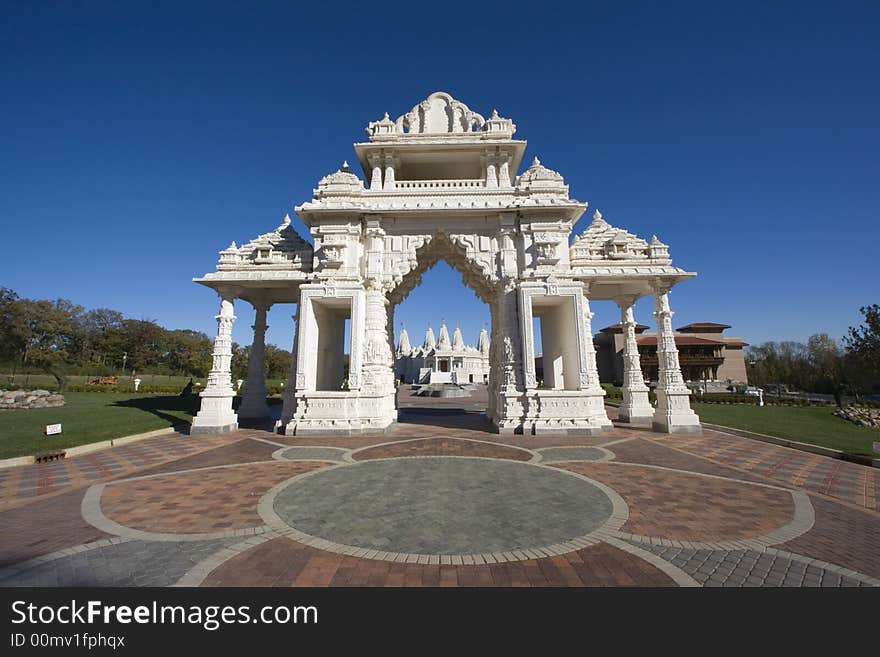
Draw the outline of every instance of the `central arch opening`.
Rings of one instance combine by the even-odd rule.
[[[394,318],[393,337],[399,418],[399,422],[448,426],[470,425],[474,428],[486,428],[491,385],[494,381],[491,320],[492,290],[476,264],[468,259],[461,248],[445,235],[437,234],[417,251],[415,264],[389,295],[390,315]]]

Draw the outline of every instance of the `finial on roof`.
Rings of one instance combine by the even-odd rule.
[[[388,112],[385,112],[384,115],[383,120],[390,120],[390,118]]]
[[[532,163],[532,166],[540,166],[541,164],[537,156],[535,156]]]
[[[342,165],[340,170],[343,171],[348,171],[349,169],[349,165],[347,161],[348,160],[345,160]]]
[[[495,119],[496,119],[500,118],[496,108],[495,110],[493,107],[492,117],[490,118]]]
[[[237,249],[237,247],[235,241],[233,240],[228,248],[231,249]]]
[[[291,220],[289,214],[290,213],[286,213],[282,221],[282,226],[286,226],[290,224]]]
[[[597,209],[596,209],[593,215],[593,220],[596,221],[602,220],[602,216],[601,212]]]

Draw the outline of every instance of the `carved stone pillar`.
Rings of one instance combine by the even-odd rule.
[[[371,279],[368,278],[366,296],[365,331],[362,374],[362,391],[367,394],[383,395],[393,395],[395,392],[393,370],[393,358],[388,339],[388,318],[387,307],[389,303],[381,287]]]
[[[265,371],[265,335],[268,327],[266,321],[267,312],[271,304],[254,303],[254,307],[256,311],[255,322],[253,326],[254,337],[248,362],[247,380],[242,397],[242,402],[238,412],[239,418],[243,420],[259,421],[264,420],[271,415],[266,400]]]
[[[291,352],[291,362],[287,380],[283,396],[283,405],[281,418],[277,426],[279,432],[284,433],[287,426],[295,416],[297,404],[296,396],[297,382],[298,346],[299,342],[300,308],[300,303],[297,306],[297,313],[292,317],[294,321],[294,334]]]
[[[657,352],[659,368],[657,393],[657,405],[653,417],[653,427],[655,431],[670,433],[702,433],[698,416],[691,409],[689,403],[690,391],[685,384],[681,373],[677,348],[675,344],[672,326],[672,312],[669,305],[668,290],[659,287],[655,293],[655,313],[658,328],[657,343]]]
[[[506,153],[501,155],[501,160],[498,175],[498,186],[502,188],[511,188],[511,181],[509,169],[509,157]]]
[[[381,157],[377,155],[372,155],[370,158],[370,164],[372,168],[370,187],[371,190],[382,190],[382,164]]]
[[[384,185],[383,188],[386,191],[391,191],[395,189],[395,169],[394,158],[391,154],[386,154],[384,159],[385,169]]]
[[[487,154],[486,159],[486,188],[498,188],[498,179],[496,167],[496,159],[494,154]]]
[[[497,364],[492,373],[498,372],[494,383],[496,399],[494,407],[493,424],[500,433],[513,433],[522,430],[523,404],[522,396],[525,386],[522,356],[522,340],[520,325],[516,282],[509,279],[499,290],[493,315],[493,336],[491,347],[495,349]]]
[[[364,235],[366,256],[365,269],[365,327],[361,389],[364,394],[385,398],[379,404],[386,408],[390,401],[390,413],[395,407],[396,390],[393,366],[393,338],[390,334],[389,302],[382,285],[382,278],[385,242],[385,234],[379,217],[373,217],[366,220]]]
[[[231,380],[232,338],[232,326],[235,319],[232,293],[221,291],[221,301],[219,313],[216,317],[218,324],[218,330],[214,343],[212,368],[209,374],[205,390],[201,394],[201,408],[193,420],[191,434],[217,433],[238,429],[238,417],[231,407],[235,393]]]
[[[653,421],[654,410],[649,401],[649,388],[644,384],[636,338],[636,323],[634,319],[633,308],[634,298],[625,298],[617,301],[621,314],[621,325],[624,339],[623,356],[623,381],[622,392],[623,400],[619,410],[619,421],[633,423],[649,423]]]
[[[592,325],[592,319],[594,314],[590,309],[589,300],[585,293],[589,291],[588,285],[582,298],[583,308],[582,327],[575,327],[583,337],[581,370],[579,374],[579,388],[587,394],[587,411],[590,422],[602,430],[609,430],[614,427],[606,412],[604,403],[605,391],[600,385]]]

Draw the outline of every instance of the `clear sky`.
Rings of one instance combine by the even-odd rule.
[[[291,208],[309,199],[316,180],[353,157],[352,142],[363,140],[366,122],[403,113],[434,90],[446,90],[483,114],[495,107],[518,125],[517,137],[528,140],[525,164],[535,155],[565,176],[573,197],[591,204],[575,231],[583,231],[595,207],[611,222],[649,239],[654,232],[670,246],[675,263],[700,275],[673,290],[674,325],[697,321],[728,322],[747,342],[805,338],[822,330],[838,338],[859,319],[858,306],[880,302],[880,130],[880,4],[875,2],[607,3],[364,3],[229,3],[39,2],[0,2],[0,211],[3,249],[0,283],[33,298],[66,297],[88,307],[109,307],[171,327],[215,332],[216,295],[189,280],[214,268],[218,250],[274,228]],[[427,321],[459,323],[471,344],[489,314],[451,269],[440,264],[396,312],[418,344]],[[292,307],[272,310],[268,340],[289,348]],[[240,303],[234,339],[249,343],[253,312]],[[596,303],[595,329],[617,320],[614,307]],[[637,307],[637,319],[651,325],[649,302]]]

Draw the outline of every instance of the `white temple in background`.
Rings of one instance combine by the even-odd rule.
[[[314,244],[301,239],[286,216],[280,227],[238,247],[234,242],[221,252],[217,270],[194,280],[217,291],[221,299],[212,370],[192,427],[193,434],[236,429],[240,417],[251,420],[267,417],[263,359],[267,309],[275,303],[297,304],[290,329],[293,356],[278,430],[288,435],[369,433],[386,431],[397,419],[393,309],[420,283],[421,275],[441,258],[458,270],[466,283],[491,309],[487,418],[497,432],[595,434],[611,428],[598,378],[591,323],[590,300],[611,299],[619,305],[625,334],[622,421],[648,423],[662,432],[700,432],[700,423],[688,404],[690,392],[682,378],[672,327],[669,293],[673,286],[695,275],[672,265],[667,246],[654,236],[649,242],[608,223],[597,211],[588,229],[572,239],[571,230],[588,205],[572,198],[562,176],[535,159],[518,174],[527,143],[513,138],[517,126],[494,110],[487,119],[447,93],[435,92],[392,121],[388,114],[366,126],[368,140],[354,145],[363,180],[347,164],[320,179],[312,200],[294,209]],[[659,369],[656,408],[650,405],[639,362],[632,304],[646,294],[654,297]],[[233,412],[231,331],[237,298],[256,308],[253,349],[240,410]],[[533,317],[541,322],[544,379],[541,388],[536,380]],[[351,354],[346,375],[344,354]],[[351,324],[346,345],[346,322]]]
[[[489,360],[490,346],[489,336],[485,328],[481,329],[476,346],[465,345],[460,329],[456,326],[451,341],[445,322],[441,322],[439,336],[436,340],[431,325],[427,327],[424,340],[421,346],[412,347],[405,326],[400,332],[395,357],[395,370],[398,382],[414,384],[447,383],[488,383],[490,370]]]

